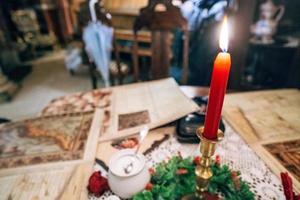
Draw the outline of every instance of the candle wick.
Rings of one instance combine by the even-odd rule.
[[[221,49],[223,53],[227,53],[227,49],[225,48],[223,48]]]

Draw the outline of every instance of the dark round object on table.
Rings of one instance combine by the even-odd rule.
[[[5,118],[1,118],[0,116],[0,124],[5,123],[7,123],[11,121],[11,120]]]
[[[201,109],[201,111],[190,114],[182,118],[177,121],[176,134],[176,136],[179,142],[186,143],[198,143],[201,141],[200,140],[196,134],[196,129],[203,125],[204,125],[205,118],[205,114],[204,113],[206,109],[207,102],[207,98],[205,97],[195,97],[193,100],[198,104]],[[222,119],[221,119],[219,127],[219,129],[225,132],[225,126]]]

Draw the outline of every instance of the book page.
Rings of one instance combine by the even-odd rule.
[[[149,82],[126,85],[112,88],[112,99],[109,117],[109,126],[106,132],[101,134],[100,141],[101,141],[125,137],[138,133],[141,128],[146,125],[150,128],[154,128],[169,123],[197,110],[198,106],[190,99],[184,95],[173,78],[168,78]]]
[[[288,171],[292,177],[295,189],[300,193],[300,145],[300,91],[295,89],[282,89],[280,90],[275,90],[230,94],[225,97],[224,112],[225,118],[230,124],[246,141],[254,150],[266,163],[271,168],[275,174],[279,176],[281,172]]]

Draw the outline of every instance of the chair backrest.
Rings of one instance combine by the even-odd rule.
[[[183,60],[182,83],[186,83],[188,74],[188,43],[189,38],[188,29],[188,24],[187,20],[183,17],[179,8],[173,5],[171,0],[150,0],[147,6],[141,9],[139,16],[136,18],[133,29],[136,38],[138,31],[145,27],[151,31],[152,42],[151,44],[152,52],[151,67],[151,71],[152,79],[164,78],[169,76],[170,63],[172,55],[172,51],[171,47],[172,43],[172,32],[177,28],[182,30],[184,34],[183,55]],[[135,42],[134,47],[134,54],[136,55],[134,61],[134,65],[138,65],[138,57],[136,53],[138,46],[137,42]]]

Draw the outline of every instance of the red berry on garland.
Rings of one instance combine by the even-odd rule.
[[[188,173],[187,169],[181,168],[179,169],[177,169],[176,174],[179,175],[183,175]]]
[[[221,161],[220,156],[218,155],[216,155],[216,157],[215,161],[217,165],[220,165]]]
[[[89,185],[87,187],[88,191],[93,194],[97,196],[101,196],[105,191],[109,189],[108,182],[106,178],[102,176],[100,171],[97,171],[92,174],[89,179]]]
[[[241,185],[239,175],[238,177],[238,172],[237,171],[233,171],[232,170],[231,175],[234,185],[236,189],[236,190],[240,190]]]
[[[183,158],[181,152],[179,150],[177,153],[179,158],[183,159],[181,158]]]
[[[194,161],[193,161],[195,165],[199,165],[201,161],[201,157],[200,156],[196,156],[194,159]]]
[[[155,172],[155,169],[153,168],[149,168],[149,172],[152,176]]]
[[[153,185],[150,181],[149,184],[148,182],[145,188],[146,190],[151,191],[153,187]]]

